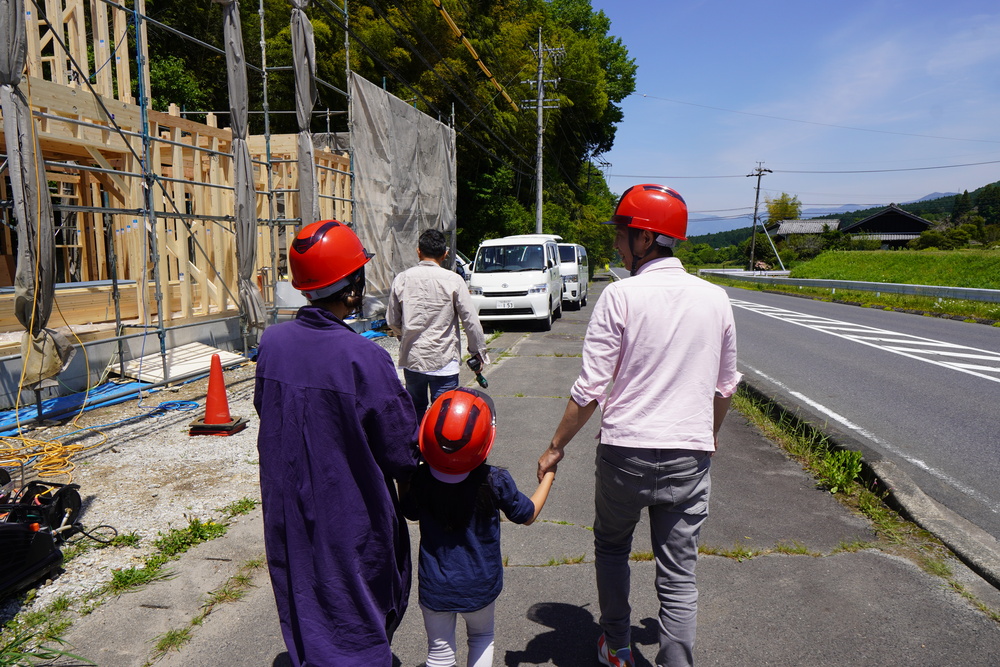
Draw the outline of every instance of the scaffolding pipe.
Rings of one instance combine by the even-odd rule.
[[[159,251],[156,230],[156,219],[153,196],[153,185],[156,180],[150,165],[151,153],[151,140],[148,129],[149,92],[147,88],[149,82],[146,74],[144,53],[146,47],[144,15],[145,0],[135,0],[133,13],[134,19],[137,67],[139,74],[137,78],[143,150],[142,159],[144,199],[146,209],[144,231],[148,239],[148,248],[153,267],[153,276],[155,288],[154,297],[157,304],[156,316],[161,358],[165,374],[168,373],[166,359],[166,339],[163,320],[163,299],[159,260]],[[142,296],[142,303],[145,304],[147,299],[145,281],[143,281]],[[143,318],[146,318],[147,312],[143,312]]]

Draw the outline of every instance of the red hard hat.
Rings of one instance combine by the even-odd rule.
[[[475,389],[461,388],[442,393],[424,414],[419,433],[419,447],[424,459],[433,470],[450,475],[460,475],[470,472],[484,462],[491,451],[496,433],[494,404],[488,395]]]
[[[652,184],[639,184],[631,187],[623,193],[617,205],[615,213],[607,224],[622,224],[632,228],[647,230],[680,240],[686,240],[686,231],[688,216],[686,203],[678,192],[662,185]]]
[[[289,266],[292,276],[292,286],[301,291],[307,299],[314,300],[331,295],[348,285],[347,278],[367,263],[374,255],[366,250],[352,230],[337,220],[326,220],[313,223],[305,227],[298,233],[289,250]]]

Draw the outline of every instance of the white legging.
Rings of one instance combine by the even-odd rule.
[[[457,614],[453,612],[439,612],[431,610],[421,605],[426,633],[428,638],[428,655],[425,667],[451,667],[457,664],[455,652],[456,648],[456,630]],[[460,613],[466,624],[468,649],[467,667],[491,667],[494,649],[494,623],[495,601],[480,610]]]

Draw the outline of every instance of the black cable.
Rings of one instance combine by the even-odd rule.
[[[442,112],[409,83],[402,75],[380,57],[378,53],[373,49],[340,19],[332,14],[322,5],[316,4],[315,6],[351,37],[377,62],[381,65],[401,84],[413,92],[431,110],[439,116],[443,116]],[[502,158],[471,135],[459,130],[459,134],[472,143],[495,161],[505,165],[520,174],[527,176],[532,175],[524,172],[516,166]]]
[[[112,526],[104,524],[95,527],[89,531],[80,523],[74,523],[72,526],[73,530],[70,534],[70,536],[78,533],[96,542],[103,544],[111,544],[118,535],[118,531]],[[101,529],[109,529],[114,534],[108,539],[103,539],[94,535],[93,532]],[[82,540],[82,537],[71,541],[68,538],[63,541],[67,544],[73,544]]]
[[[401,6],[396,6],[397,10],[407,21],[411,27],[430,47],[439,58],[439,60],[453,76],[455,80],[461,83],[467,93],[477,101],[479,101],[477,92],[456,72],[452,68],[445,57],[419,27]],[[424,63],[428,70],[434,72],[443,83],[448,86],[447,81],[437,73],[436,69],[418,52],[414,46],[412,50]],[[492,102],[500,94],[499,90],[491,100],[491,104],[484,106],[479,113],[475,113],[469,104],[463,99],[458,100],[473,114],[473,120],[487,108],[491,108]],[[528,152],[525,148],[509,130],[502,127],[501,131],[523,152]],[[375,7],[387,22],[392,25],[387,15],[380,8]],[[394,30],[402,37],[398,30],[393,26]],[[368,0],[375,6],[374,0]]]
[[[857,131],[923,138],[939,139],[953,141],[961,141],[985,143],[1000,143],[1000,140],[974,139],[928,135],[862,128],[780,117],[750,112],[740,111],[682,101],[645,94],[640,94],[642,97],[713,110],[783,121]]]
[[[804,174],[853,174],[876,173],[904,172],[956,168],[994,164],[1000,164],[1000,161],[988,161],[982,162],[949,165],[943,165],[924,167],[904,168],[873,170],[853,170],[831,171],[811,171],[805,170],[801,171],[773,169],[772,172],[779,173]]]
[[[374,0],[370,0],[370,5],[392,29],[410,51],[419,58],[426,68],[438,78],[456,100],[460,102],[470,113],[475,113],[465,99],[451,86],[447,80],[438,73],[436,69],[389,18],[386,13]],[[438,114],[439,118],[445,116],[441,111],[411,86],[412,90],[433,110]],[[494,140],[502,145],[503,141],[486,123],[480,123],[487,132]],[[527,161],[515,153],[512,155],[528,166]],[[519,145],[523,152],[525,147]],[[511,137],[515,142],[517,138]]]

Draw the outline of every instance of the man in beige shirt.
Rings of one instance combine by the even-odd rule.
[[[405,386],[413,400],[418,418],[422,417],[428,405],[444,392],[458,387],[461,354],[460,319],[468,340],[468,351],[484,364],[488,363],[484,333],[464,280],[456,273],[441,266],[447,256],[448,248],[444,233],[431,228],[420,235],[417,249],[419,264],[397,275],[392,284],[386,316],[388,325],[401,340],[398,365],[404,369]]]

